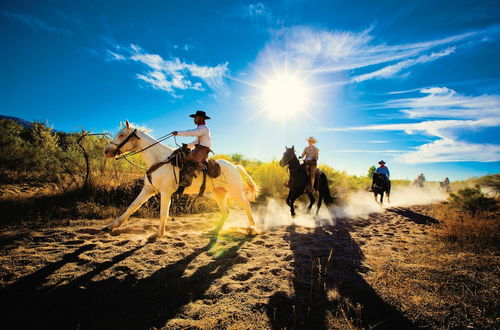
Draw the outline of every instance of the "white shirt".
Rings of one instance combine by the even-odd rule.
[[[205,125],[201,125],[196,128],[190,130],[178,131],[178,136],[193,136],[198,138],[190,144],[193,145],[199,144],[206,147],[211,148],[212,143],[211,142],[211,134],[209,128]]]

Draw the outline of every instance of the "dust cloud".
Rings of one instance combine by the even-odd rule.
[[[268,199],[265,205],[258,207],[254,210],[254,216],[258,227],[263,230],[267,230],[278,227],[283,226],[295,225],[308,228],[312,228],[335,224],[335,219],[342,218],[348,218],[367,217],[371,214],[384,212],[386,208],[405,206],[430,204],[445,200],[447,198],[447,194],[434,187],[425,188],[405,187],[394,187],[391,192],[390,203],[385,195],[383,206],[375,201],[372,193],[365,191],[354,192],[347,197],[343,203],[328,208],[323,204],[318,215],[316,215],[316,205],[314,205],[309,215],[307,213],[307,204],[299,201],[296,202],[296,215],[293,219],[290,214],[290,209],[283,200]]]

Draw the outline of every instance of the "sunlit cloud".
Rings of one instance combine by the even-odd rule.
[[[271,39],[261,53],[261,57],[268,57],[270,53],[279,61],[287,60],[291,64],[312,72],[325,74],[330,73],[345,72],[352,77],[340,83],[359,83],[373,78],[382,79],[404,76],[398,74],[416,65],[431,62],[456,52],[458,45],[462,45],[473,37],[489,32],[498,33],[496,29],[483,30],[467,32],[429,41],[389,45],[378,42],[372,34],[374,27],[370,27],[360,32],[344,31],[333,31],[307,26],[293,26],[276,30],[272,35]],[[363,70],[363,73],[356,73]]]
[[[403,163],[415,164],[422,163],[472,161],[483,162],[489,162],[500,161],[500,145],[488,143],[475,143],[471,141],[464,141],[464,136],[470,132],[480,132],[485,129],[500,127],[500,95],[465,96],[445,87],[432,87],[419,90],[423,97],[393,99],[374,106],[374,108],[391,108],[400,109],[409,118],[432,118],[441,117],[441,120],[425,120],[414,123],[394,123],[378,125],[371,125],[341,128],[329,128],[324,130],[339,131],[402,131],[408,134],[422,134],[438,138],[433,142],[424,144],[403,153],[395,158]],[[390,95],[402,95],[397,92]]]
[[[149,71],[138,73],[137,78],[147,83],[156,89],[165,91],[175,98],[183,97],[177,91],[184,90],[205,91],[203,83],[214,92],[221,95],[226,95],[230,93],[224,81],[225,76],[229,73],[228,62],[223,63],[213,67],[184,62],[175,56],[165,60],[161,55],[148,53],[137,45],[133,44],[121,53],[114,51],[108,50],[108,59],[120,61],[128,60],[140,63],[150,69]]]

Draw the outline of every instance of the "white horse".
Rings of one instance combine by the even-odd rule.
[[[218,232],[222,227],[229,214],[227,203],[228,194],[242,206],[246,213],[249,225],[248,230],[249,234],[256,234],[255,224],[249,202],[255,199],[259,192],[259,188],[242,166],[233,164],[225,160],[216,160],[221,168],[221,175],[214,179],[207,177],[205,192],[211,192],[222,214],[220,221],[214,232]],[[157,237],[162,237],[164,233],[165,222],[168,217],[172,194],[178,189],[177,179],[179,178],[179,168],[169,164],[165,164],[153,172],[151,176],[152,183],[145,177],[142,191],[122,215],[105,227],[105,230],[112,230],[117,228],[121,225],[144,203],[151,197],[159,192],[161,196],[160,221]],[[128,151],[139,151],[157,142],[154,138],[139,129],[134,128],[127,120],[124,128],[120,130],[110,143],[106,147],[105,152],[106,156],[112,158]],[[175,150],[159,143],[140,153],[148,169],[156,163],[164,161]],[[185,194],[197,194],[203,181],[202,174],[193,179],[192,185],[184,190]],[[248,192],[247,197],[244,191]],[[247,184],[246,188],[243,181]]]

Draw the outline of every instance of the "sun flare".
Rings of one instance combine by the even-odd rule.
[[[309,89],[298,75],[294,75],[286,72],[281,74],[277,74],[273,77],[269,78],[266,84],[262,86],[262,99],[264,110],[271,117],[276,118],[288,115],[292,115],[301,112],[305,112],[309,101]]]

